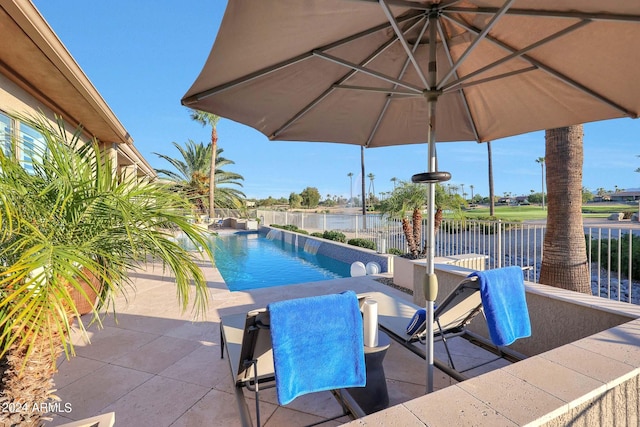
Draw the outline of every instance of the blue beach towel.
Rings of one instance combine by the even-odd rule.
[[[278,402],[282,405],[286,405],[300,395],[315,392],[350,387],[360,387],[366,385],[366,373],[364,357],[363,325],[357,297],[352,290],[344,293],[282,301],[269,304],[270,322]]]
[[[480,283],[481,297],[491,341],[498,346],[503,346],[511,344],[517,339],[531,336],[531,325],[526,300],[522,269],[517,266],[505,268],[474,272],[469,277],[477,276]]]

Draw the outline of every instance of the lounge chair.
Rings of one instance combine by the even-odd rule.
[[[434,341],[442,341],[449,361],[446,365],[439,360],[435,360],[435,365],[450,376],[460,381],[468,378],[462,373],[457,370],[447,340],[454,337],[461,336],[491,351],[497,355],[496,360],[503,358],[510,361],[521,360],[524,356],[468,331],[466,327],[480,312],[484,313],[483,306],[483,299],[487,296],[481,292],[481,281],[477,275],[482,273],[475,274],[462,280],[458,285],[434,310]],[[359,295],[361,306],[366,298],[372,298],[378,302],[378,325],[396,341],[422,358],[426,357],[424,344],[426,340],[426,322],[422,321],[412,334],[407,334],[407,328],[421,308],[407,301],[400,300],[380,292],[374,292]],[[509,267],[486,272],[490,275],[507,273],[513,275],[520,271],[519,266],[514,269]],[[522,282],[522,298],[524,298],[524,286]],[[528,312],[526,316],[525,323],[528,323]],[[520,287],[516,282],[515,286]]]
[[[259,391],[276,386],[279,404],[286,404],[299,395],[317,391],[330,390],[342,405],[344,412],[331,419],[336,419],[350,414],[355,418],[366,415],[344,388],[365,385],[364,363],[363,328],[356,295],[352,291],[343,294],[304,298],[274,303],[265,308],[222,317],[220,324],[222,358],[226,347],[242,425],[253,426],[244,394],[244,388],[254,393],[257,425],[260,426]],[[340,365],[334,371],[325,368],[333,362]],[[312,346],[303,342],[313,338]],[[300,346],[290,348],[291,342]]]

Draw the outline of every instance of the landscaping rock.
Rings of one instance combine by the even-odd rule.
[[[617,221],[622,221],[624,216],[624,214],[622,213],[612,213],[608,218],[608,220]]]

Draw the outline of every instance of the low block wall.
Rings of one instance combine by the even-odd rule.
[[[425,300],[422,282],[426,272],[426,260],[422,259],[416,260],[412,260],[397,256],[394,259],[393,279],[394,284],[413,291],[413,302],[418,305],[425,306]],[[465,268],[468,274],[476,270],[480,271],[484,270],[487,255],[466,254],[464,255],[445,257],[436,257],[434,261],[436,265],[436,269],[445,271],[451,266],[455,267],[454,271],[461,272],[460,267]],[[438,279],[440,290],[436,303],[440,302],[460,281],[459,276],[443,275],[438,274]]]
[[[275,230],[279,234],[277,238],[292,245],[303,248],[307,247],[314,252],[350,264],[357,261],[363,262],[365,265],[369,262],[375,262],[379,264],[381,269],[380,273],[391,273],[393,270],[393,260],[394,256],[387,254],[380,254],[375,251],[346,244],[290,231],[263,226],[259,231],[262,234],[268,234],[271,230]]]

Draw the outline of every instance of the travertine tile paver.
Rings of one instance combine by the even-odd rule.
[[[555,418],[555,412],[567,404],[564,401],[550,394],[503,370],[493,371],[490,375],[484,375],[464,381],[455,386],[466,391],[500,414],[519,425],[525,425],[534,420],[545,421]],[[505,396],[510,396],[506,400]]]
[[[416,399],[405,403],[404,406],[418,418],[430,427],[461,427],[470,426],[505,427],[512,427],[517,426],[514,422],[501,415],[494,409],[469,394],[460,387],[454,386],[430,394],[427,399]]]
[[[164,336],[159,336],[154,340],[142,346],[137,348],[135,352],[130,352],[112,361],[113,364],[130,368],[145,372],[156,374],[167,368],[200,347],[198,342],[170,337]]]
[[[524,380],[528,383],[568,403],[570,407],[574,407],[592,397],[605,391],[606,387],[604,383],[585,375],[579,373],[569,368],[550,361],[544,358],[536,356],[517,363],[505,368],[504,371]]]
[[[242,426],[237,411],[235,398],[232,394],[226,393],[216,390],[211,390],[206,395],[190,408],[177,420],[170,427],[192,427],[197,426],[220,427],[237,427]]]
[[[149,380],[105,408],[103,412],[116,412],[116,425],[143,427],[168,427],[209,392],[208,388],[159,376],[155,376]]]
[[[544,358],[564,366],[607,384],[612,381],[616,380],[630,372],[632,367],[627,364],[578,346],[574,344],[569,344],[553,350],[554,351],[541,354],[540,357]]]
[[[351,427],[364,426],[371,427],[382,426],[387,427],[391,426],[406,427],[423,427],[426,425],[418,419],[409,409],[402,405],[397,405],[382,412],[373,414],[350,422],[346,426]],[[451,423],[448,427],[454,427]]]
[[[154,375],[126,368],[107,364],[92,373],[60,389],[57,394],[61,397],[63,403],[71,403],[71,412],[64,416],[77,420],[105,413],[105,408],[117,400],[126,396],[132,391],[151,379]]]

